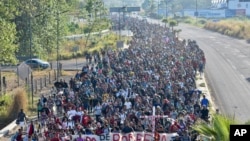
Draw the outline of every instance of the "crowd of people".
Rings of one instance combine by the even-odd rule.
[[[134,132],[152,132],[153,126],[155,126],[155,133],[178,133],[179,137],[177,137],[172,141],[195,141],[198,134],[192,133],[190,127],[199,119],[207,121],[209,112],[207,108],[210,104],[203,93],[196,89],[195,78],[198,73],[202,73],[205,66],[205,58],[204,53],[198,46],[195,41],[187,40],[180,41],[173,30],[158,24],[152,24],[146,21],[135,18],[127,18],[125,24],[134,34],[129,44],[129,48],[122,50],[104,50],[100,53],[92,54],[91,57],[86,58],[87,63],[83,66],[82,71],[78,72],[69,82],[61,81],[56,83],[54,88],[49,96],[42,96],[37,104],[38,120],[30,123],[27,127],[27,137],[35,141],[40,135],[45,140],[73,140],[72,135],[77,135],[76,141],[83,141],[82,135],[99,135],[113,133],[120,133],[124,134]],[[155,118],[155,125],[152,125],[152,118],[140,118],[143,116],[149,116],[153,114],[153,107],[155,107],[155,115],[164,115],[169,118]],[[19,129],[19,137],[22,132],[23,128]],[[116,19],[113,22],[118,24]],[[25,115],[19,114],[23,116],[22,121]],[[20,139],[15,140],[20,141]]]

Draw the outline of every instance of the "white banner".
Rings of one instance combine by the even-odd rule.
[[[88,141],[153,141],[153,135],[152,133],[140,132],[135,132],[127,134],[116,133],[112,133],[104,135],[96,136],[98,135],[82,135],[82,138]],[[172,138],[178,135],[177,133],[162,133],[161,132],[159,141],[172,141]],[[74,134],[73,139],[75,139],[79,136]]]

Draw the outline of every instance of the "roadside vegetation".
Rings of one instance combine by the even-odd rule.
[[[91,37],[90,33],[95,32],[99,32],[110,28],[110,22],[108,18],[108,11],[101,0],[71,1],[55,1],[51,0],[29,1],[24,1],[8,0],[0,3],[0,26],[5,28],[0,28],[1,35],[4,37],[0,39],[3,49],[0,50],[1,55],[0,58],[0,64],[18,64],[19,60],[23,61],[31,57],[37,57],[46,60],[51,61],[56,59],[57,49],[59,53],[68,51],[67,55],[72,52],[70,49],[64,49],[68,46],[64,46],[68,41],[62,37],[77,34],[85,34],[85,38],[86,42],[83,48],[89,45]],[[83,51],[84,49],[79,50]]]
[[[203,28],[209,30],[223,34],[234,38],[243,39],[250,43],[250,20],[244,17],[237,17],[225,19],[214,19],[196,18],[198,19],[191,17],[175,17],[174,20],[175,18],[178,22],[183,23],[189,24]]]
[[[204,26],[204,28],[210,30],[221,33],[222,34],[230,36],[236,38],[240,39],[244,39],[249,40],[250,38],[250,21],[246,19],[242,18],[229,18],[231,19],[227,19],[221,20],[217,22],[207,22]]]
[[[4,127],[7,124],[11,122],[15,119],[16,119],[18,113],[20,109],[24,109],[25,112],[29,111],[28,110],[28,96],[25,89],[21,88],[17,88],[19,89],[14,89],[16,90],[12,92],[5,95],[2,95],[0,98],[1,103],[0,108],[0,127]]]

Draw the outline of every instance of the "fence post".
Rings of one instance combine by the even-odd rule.
[[[6,77],[4,75],[2,79],[3,79],[2,83],[3,81],[3,85],[5,89],[7,88]]]
[[[42,78],[40,78],[40,90],[42,90]]]
[[[29,84],[28,83],[28,80],[26,76],[25,81],[25,85]]]
[[[52,71],[53,66],[52,62],[50,62],[50,68]]]
[[[35,93],[37,93],[37,80],[35,80]]]
[[[34,99],[34,93],[33,80],[33,73],[31,71],[31,89],[32,103],[32,107],[33,109]]]
[[[20,85],[19,74],[19,70],[17,66],[17,80],[18,88]]]
[[[59,63],[59,74],[60,72],[59,76],[62,76],[62,63]]]
[[[49,79],[48,77],[49,81],[48,79],[49,84],[51,84],[51,73],[49,71]]]
[[[56,70],[54,68],[54,74],[55,80],[54,78],[55,82],[57,80],[56,76],[57,78]]]
[[[4,76],[2,77],[2,81],[4,92],[4,94],[6,94],[7,88],[6,77]]]
[[[46,78],[46,74],[44,77],[44,87],[48,86],[47,85],[46,80],[47,82]]]

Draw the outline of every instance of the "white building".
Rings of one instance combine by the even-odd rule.
[[[250,16],[250,0],[228,0],[228,9],[231,9],[236,11],[236,15],[240,15],[244,16],[245,15]]]

